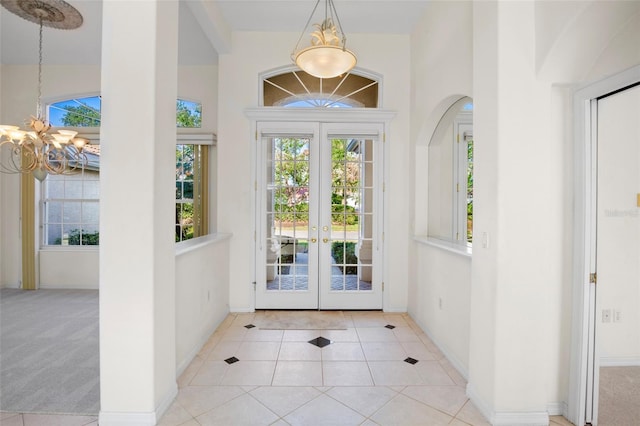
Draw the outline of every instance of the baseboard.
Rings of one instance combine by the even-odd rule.
[[[186,369],[191,363],[211,336],[216,330],[224,320],[224,316],[223,319],[215,324],[211,326],[201,335],[199,340],[180,363],[178,365],[176,371],[176,377],[179,378]]]
[[[635,367],[640,366],[640,357],[601,357],[599,363],[600,367]]]
[[[472,383],[468,383],[466,389],[466,394],[475,406],[485,418],[490,420],[493,414],[493,411],[487,403],[479,394],[475,389]]]
[[[491,418],[490,423],[494,426],[549,426],[549,416],[547,412],[509,412],[507,413],[495,412]]]
[[[491,409],[489,405],[479,394],[471,383],[468,383],[466,390],[467,395],[471,401],[478,409],[485,418],[489,420],[489,423],[494,426],[549,426],[549,414],[545,412],[496,412]]]
[[[169,408],[176,397],[178,393],[177,384],[174,383],[170,390],[167,392],[154,412],[112,412],[100,411],[98,420],[99,426],[155,426]]]
[[[383,311],[385,313],[407,313],[407,309],[405,308],[384,308]]]
[[[562,401],[561,402],[557,402],[549,403],[547,406],[547,411],[549,416],[562,416],[567,417],[568,410],[568,406],[566,402]]]
[[[99,426],[152,426],[156,425],[156,417],[155,412],[140,413],[124,412],[110,412],[100,411],[98,420]]]
[[[251,307],[230,307],[229,310],[230,313],[254,313],[255,311],[255,309]]]
[[[166,393],[156,408],[155,412],[156,424],[160,420],[170,407],[176,398],[178,394],[178,388],[177,383],[178,382],[174,381],[170,389]]]
[[[457,357],[453,355],[447,347],[441,344],[438,339],[433,336],[429,329],[422,324],[418,322],[412,317],[411,317],[422,330],[429,338],[438,348],[442,352],[445,357],[456,369],[462,376],[466,380],[468,380],[468,372],[467,368]]]

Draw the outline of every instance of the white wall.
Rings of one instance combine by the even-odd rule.
[[[423,240],[415,244],[416,255],[418,259],[415,292],[411,294],[412,304],[417,307],[410,311],[411,316],[438,346],[445,355],[464,377],[468,377],[469,355],[469,318],[471,294],[471,256],[458,252],[451,251],[430,245]]]
[[[220,160],[217,179],[225,184],[219,187],[218,230],[234,233],[231,243],[231,311],[252,311],[254,307],[253,276],[253,241],[254,215],[252,210],[253,180],[251,123],[244,115],[244,108],[259,106],[259,73],[289,64],[290,52],[300,34],[290,33],[233,33],[233,53],[220,55],[218,156]],[[408,209],[409,205],[408,176],[405,172],[408,161],[409,85],[409,37],[400,35],[374,35],[350,34],[349,46],[359,57],[359,67],[379,73],[383,76],[383,108],[399,112],[391,124],[391,131],[387,138],[389,156],[386,160],[389,171],[386,184],[386,193],[389,208],[385,217],[390,232],[386,232],[387,252],[385,279],[385,310],[405,311],[407,307],[407,282],[409,234]]]
[[[411,126],[411,150],[414,156],[409,168],[412,174],[411,191],[414,195],[410,209],[413,234],[424,237],[411,243],[409,268],[409,313],[440,347],[452,363],[463,375],[467,376],[469,365],[469,321],[471,286],[471,258],[464,254],[466,249],[454,254],[440,247],[425,245],[427,231],[433,224],[427,221],[436,219],[430,212],[438,210],[438,206],[429,206],[429,202],[441,198],[429,193],[429,189],[437,186],[440,190],[453,189],[450,176],[445,184],[429,181],[429,166],[440,161],[451,163],[441,168],[452,171],[452,148],[441,158],[430,158],[429,143],[437,145],[441,142],[453,142],[453,126],[444,125],[432,141],[438,124],[449,107],[464,96],[472,97],[472,2],[433,2],[428,6],[424,16],[411,37],[411,71],[412,93]],[[451,202],[448,207],[442,207],[441,211],[451,211]]]
[[[207,339],[225,318],[229,311],[229,241],[230,235],[214,234],[202,238],[197,241],[193,240],[176,244],[176,358],[178,375],[183,371],[195,356]]]
[[[39,251],[39,270],[42,288],[77,288],[98,289],[98,273],[97,269],[99,252],[93,249],[64,251],[44,250]],[[0,240],[0,286],[18,288],[21,278],[21,261],[19,231],[19,177],[14,175],[2,175],[0,182],[2,186],[0,209],[2,236]],[[37,66],[29,65],[2,65],[0,110],[7,113],[0,115],[0,123],[23,123],[26,118],[35,113],[35,102],[37,98]],[[180,130],[185,133],[215,133],[217,129],[217,65],[200,65],[196,66],[180,66],[178,76],[178,97],[202,103],[202,128]],[[75,65],[73,66],[43,66],[43,101],[50,102],[74,96],[91,95],[100,92],[100,66]],[[209,185],[212,189],[210,210],[212,229],[215,229],[216,218],[215,189],[217,185],[214,174]],[[212,166],[215,167],[215,153],[212,153]]]
[[[470,291],[469,372],[469,395],[495,424],[546,421],[546,412],[563,413],[567,401],[571,312],[573,193],[573,121],[571,84],[584,83],[620,71],[640,62],[638,14],[638,2],[586,2],[555,2],[435,2],[412,35],[412,91],[411,136],[415,159],[412,165],[413,186],[412,221],[415,235],[425,235],[427,228],[428,140],[447,107],[463,94],[473,98],[475,155],[474,246],[471,272],[464,286],[464,274],[448,279],[448,287]],[[438,302],[443,289],[441,275],[455,264],[441,260],[444,253],[416,242],[410,252],[410,313],[432,336],[444,332]],[[452,344],[463,349],[462,340],[439,342],[448,353],[453,353]],[[482,247],[482,234],[487,233],[489,246]],[[463,302],[464,291],[457,293],[456,302]]]

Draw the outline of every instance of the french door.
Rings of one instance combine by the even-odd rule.
[[[380,243],[382,192],[382,164],[380,144],[382,125],[375,124],[287,123],[257,123],[258,139],[257,160],[258,178],[256,184],[256,309],[380,309],[382,305],[381,263],[382,247]]]

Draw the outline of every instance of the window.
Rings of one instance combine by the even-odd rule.
[[[209,150],[207,145],[195,144],[177,144],[176,149],[176,193],[175,216],[175,241],[179,242],[208,234],[208,166]]]
[[[463,98],[450,107],[440,121],[433,135],[429,145],[428,164],[428,236],[465,245],[471,245],[473,233],[473,104],[469,98]]]
[[[343,76],[327,79],[318,78],[298,70],[287,72],[262,78],[263,106],[305,107],[314,108],[342,108],[346,107],[377,108],[379,99],[379,86],[378,81],[370,78],[352,73],[348,73]]]
[[[42,186],[43,192],[42,202],[43,220],[43,246],[86,246],[99,244],[99,150],[97,145],[92,145],[87,155],[89,161],[88,166],[78,173],[69,175],[51,175],[47,177]]]
[[[472,244],[473,222],[473,130],[469,115],[467,114],[461,116],[461,120],[456,122],[454,127],[457,129],[456,136],[456,144],[454,165],[454,174],[456,178],[456,197],[454,197],[454,214],[456,218],[454,233],[455,240]]]
[[[199,103],[178,99],[177,102],[176,114],[177,128],[201,128],[202,116],[202,105]]]
[[[84,148],[89,163],[81,172],[68,175],[49,175],[41,185],[43,246],[78,246],[99,245],[99,203],[100,145],[94,142]],[[209,225],[209,199],[208,195],[209,165],[209,145],[215,144],[215,138],[210,135],[179,135],[176,147],[176,174],[175,241],[177,242],[208,234]],[[48,106],[49,120],[52,126],[81,127],[99,127],[101,116],[101,96],[74,98],[53,103]],[[200,103],[178,99],[176,105],[176,125],[180,128],[200,128],[202,123],[202,107]]]
[[[93,97],[75,98],[69,99],[50,104],[48,108],[48,118],[51,126],[64,127],[99,127],[101,118],[101,96],[91,96]]]
[[[48,105],[48,119],[51,126],[58,127],[99,127],[101,122],[101,96],[90,96],[92,97],[74,98],[52,103]],[[200,103],[179,99],[176,101],[176,124],[178,128],[201,128],[202,116],[202,106]]]

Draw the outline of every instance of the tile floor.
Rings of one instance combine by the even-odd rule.
[[[211,337],[178,380],[179,392],[175,402],[159,422],[160,426],[237,425],[431,425],[480,426],[489,424],[465,395],[466,382],[433,343],[407,315],[376,312],[346,312],[347,330],[265,330],[244,327],[252,323],[255,314],[230,314]],[[81,416],[51,416],[0,412],[0,423],[4,426],[68,426],[97,425],[96,418]],[[551,417],[551,425],[572,425],[562,417]],[[322,347],[309,343],[320,336],[331,342]]]

